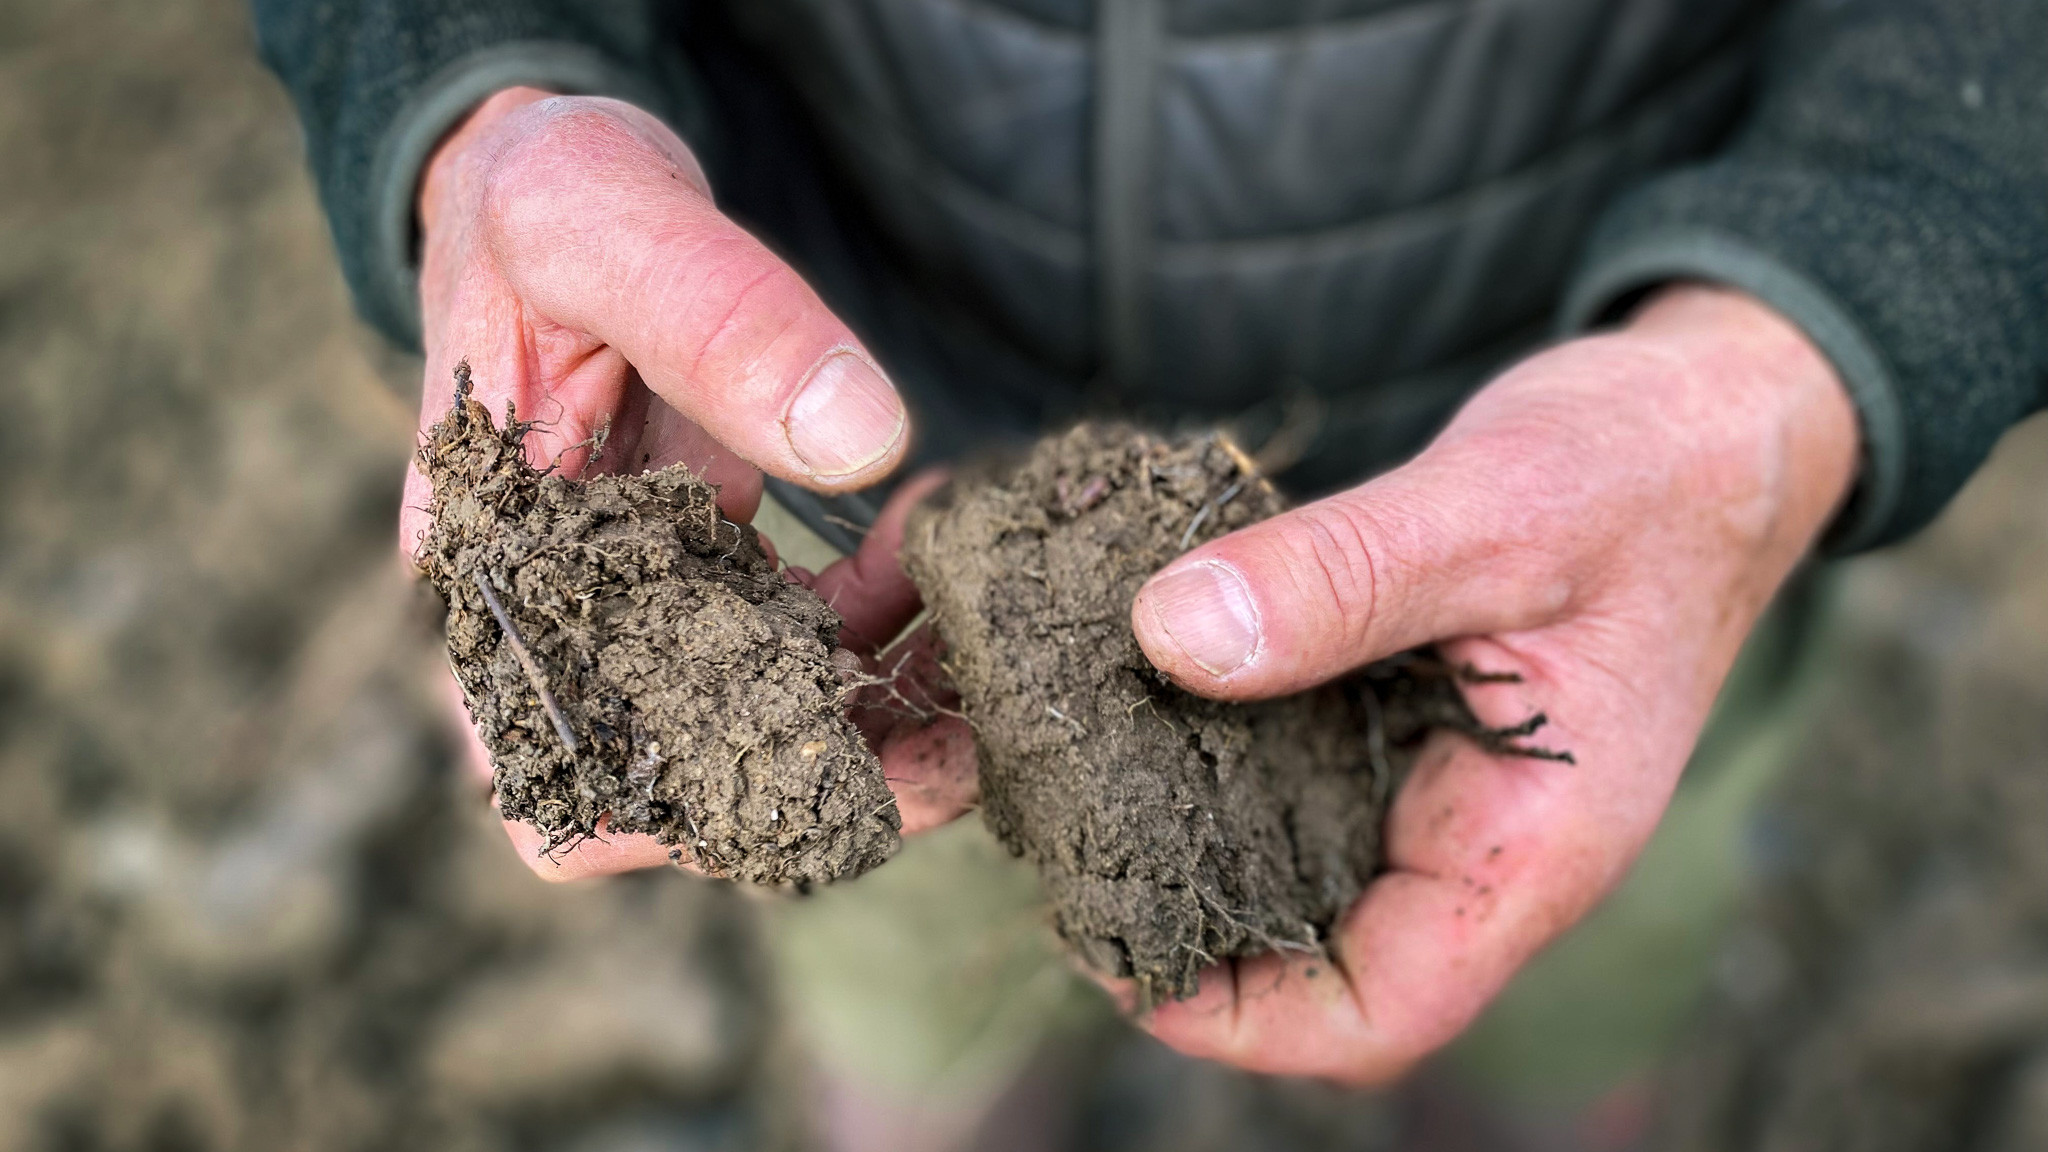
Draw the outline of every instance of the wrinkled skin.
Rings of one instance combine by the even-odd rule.
[[[1364,485],[1203,546],[1170,565],[1138,594],[1131,621],[1149,659],[1191,691],[1229,700],[1282,695],[1425,642],[1442,641],[1452,659],[1522,677],[1469,688],[1480,720],[1505,725],[1542,710],[1576,764],[1492,757],[1450,733],[1433,737],[1389,819],[1390,865],[1343,921],[1329,966],[1275,955],[1208,972],[1199,997],[1156,1010],[1143,1023],[1174,1048],[1251,1068],[1368,1083],[1391,1079],[1462,1030],[1519,966],[1615,886],[1654,828],[1744,637],[1845,497],[1857,464],[1855,412],[1829,364],[1793,326],[1750,297],[1705,286],[1673,285],[1657,293],[1617,332],[1570,341],[1524,361],[1478,392],[1443,434],[1413,462]],[[752,515],[762,469],[827,492],[860,486],[895,466],[907,435],[892,395],[842,388],[830,404],[792,399],[823,361],[866,354],[794,274],[717,213],[685,146],[650,117],[615,102],[511,90],[488,103],[437,153],[422,194],[428,383],[423,428],[440,414],[453,361],[469,356],[485,402],[556,422],[530,449],[550,460],[609,417],[616,432],[597,468],[691,462],[721,486],[728,516]],[[877,654],[918,607],[894,559],[906,511],[936,480],[924,477],[901,490],[858,554],[808,579],[848,618],[842,641],[865,659],[911,677],[931,662],[925,638]],[[911,831],[955,816],[973,797],[973,752],[966,731],[871,710],[864,718]],[[555,864],[534,858],[538,833],[512,826],[522,856],[546,875],[568,878],[666,863],[659,846],[625,837],[587,843]]]
[[[1156,1012],[1149,1027],[1172,1046],[1260,1070],[1384,1081],[1457,1034],[1527,959],[1616,885],[1655,827],[1741,644],[1769,600],[1842,501],[1856,462],[1854,411],[1832,369],[1792,326],[1745,296],[1697,287],[1666,289],[1619,333],[1575,340],[1524,361],[1478,392],[1442,436],[1412,463],[1370,483],[1209,544],[1176,561],[1139,592],[1132,621],[1148,657],[1187,688],[1235,700],[1286,692],[1428,640],[1445,640],[1450,659],[1520,675],[1521,682],[1469,686],[1467,696],[1483,723],[1504,724],[1540,710],[1553,719],[1545,741],[1572,751],[1577,764],[1489,756],[1456,736],[1436,735],[1397,800],[1387,826],[1391,870],[1372,884],[1333,942],[1335,964],[1310,977],[1300,959],[1259,958],[1205,983],[1200,997]]]

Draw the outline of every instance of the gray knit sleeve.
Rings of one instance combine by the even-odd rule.
[[[562,92],[620,97],[662,116],[687,136],[702,129],[693,82],[677,48],[681,38],[670,13],[686,6],[651,0],[252,0],[262,57],[289,89],[301,117],[311,166],[330,222],[340,263],[364,318],[399,344],[416,347],[420,338],[414,205],[420,174],[434,146],[478,104],[503,88],[526,85]]]
[[[1565,302],[1561,320],[1569,331],[1611,320],[1650,287],[1687,278],[1719,283],[1753,293],[1799,325],[1830,358],[1858,406],[1865,458],[1857,491],[1828,537],[1831,550],[1851,551],[1895,541],[1930,521],[1971,475],[2006,428],[2048,403],[2048,4],[2037,0],[1798,0],[1778,28],[1754,113],[1723,156],[1658,178],[1615,204],[1595,230]]]

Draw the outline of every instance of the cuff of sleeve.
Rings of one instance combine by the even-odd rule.
[[[596,50],[578,43],[555,41],[512,41],[494,44],[454,59],[429,78],[394,116],[373,157],[369,183],[372,215],[364,305],[386,330],[417,349],[421,341],[417,241],[416,200],[421,173],[438,143],[484,100],[508,87],[529,86],[567,94],[611,96],[661,114],[680,130],[675,97],[666,98],[647,78]]]
[[[1881,541],[1901,506],[1907,468],[1908,439],[1898,384],[1889,362],[1832,292],[1802,272],[1737,236],[1713,228],[1674,226],[1636,235],[1615,246],[1594,249],[1568,288],[1559,321],[1562,332],[1573,333],[1615,320],[1648,290],[1680,280],[1704,281],[1735,288],[1762,300],[1799,327],[1831,361],[1858,411],[1862,435],[1862,464],[1856,489],[1823,538],[1823,550],[1836,555],[1857,551]]]

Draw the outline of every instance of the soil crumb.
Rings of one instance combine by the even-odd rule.
[[[579,481],[529,466],[522,445],[528,429],[509,404],[501,427],[471,395],[467,365],[457,370],[456,404],[419,451],[419,464],[432,483],[432,525],[415,560],[446,602],[448,651],[468,707],[492,759],[500,813],[538,828],[553,852],[605,831],[649,833],[676,847],[670,857],[711,874],[758,883],[808,885],[857,875],[887,859],[899,845],[900,819],[878,761],[846,717],[847,671],[834,661],[840,617],[818,596],[780,574],[752,528],[722,519],[713,488],[680,465],[637,476],[602,475]]]
[[[1100,972],[1134,979],[1143,1005],[1194,994],[1199,970],[1224,958],[1284,949],[1315,952],[1382,863],[1382,816],[1429,728],[1447,726],[1473,733],[1504,749],[1533,725],[1506,732],[1482,730],[1462,701],[1457,674],[1429,653],[1411,653],[1371,666],[1349,680],[1286,699],[1241,706],[1210,701],[1175,688],[1142,654],[1128,620],[1135,593],[1149,575],[1189,548],[1282,511],[1285,499],[1221,436],[1163,439],[1117,425],[1086,425],[1040,443],[1027,457],[963,476],[914,518],[906,535],[904,562],[931,612],[980,749],[983,815],[996,836],[1040,870],[1059,934]]]

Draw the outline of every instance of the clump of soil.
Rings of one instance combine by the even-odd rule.
[[[814,593],[780,575],[752,528],[722,519],[713,488],[680,465],[638,476],[600,475],[580,481],[529,466],[522,446],[527,429],[509,403],[503,427],[470,395],[467,365],[457,371],[457,402],[417,454],[432,487],[432,523],[416,561],[447,603],[448,652],[474,722],[492,756],[500,813],[543,831],[550,852],[597,834],[600,816],[612,831],[650,833],[677,848],[670,856],[713,874],[760,883],[805,885],[857,875],[888,858],[899,845],[899,816],[876,757],[846,718],[847,664],[834,662],[840,617]]]
[[[911,521],[904,561],[929,606],[980,749],[983,813],[995,835],[1040,870],[1059,932],[1088,964],[1105,973],[1134,979],[1144,1004],[1195,993],[1198,970],[1221,959],[1283,949],[1315,950],[1382,864],[1381,825],[1390,799],[1429,728],[1449,725],[1503,746],[1534,725],[1507,732],[1483,730],[1466,708],[1454,672],[1425,652],[1393,658],[1341,683],[1278,701],[1238,705],[1209,701],[1176,688],[1145,659],[1128,622],[1136,590],[1161,566],[1193,546],[1283,511],[1284,500],[1228,441],[1215,436],[1166,440],[1116,426],[1085,426],[1042,442],[1022,461],[964,477]]]

